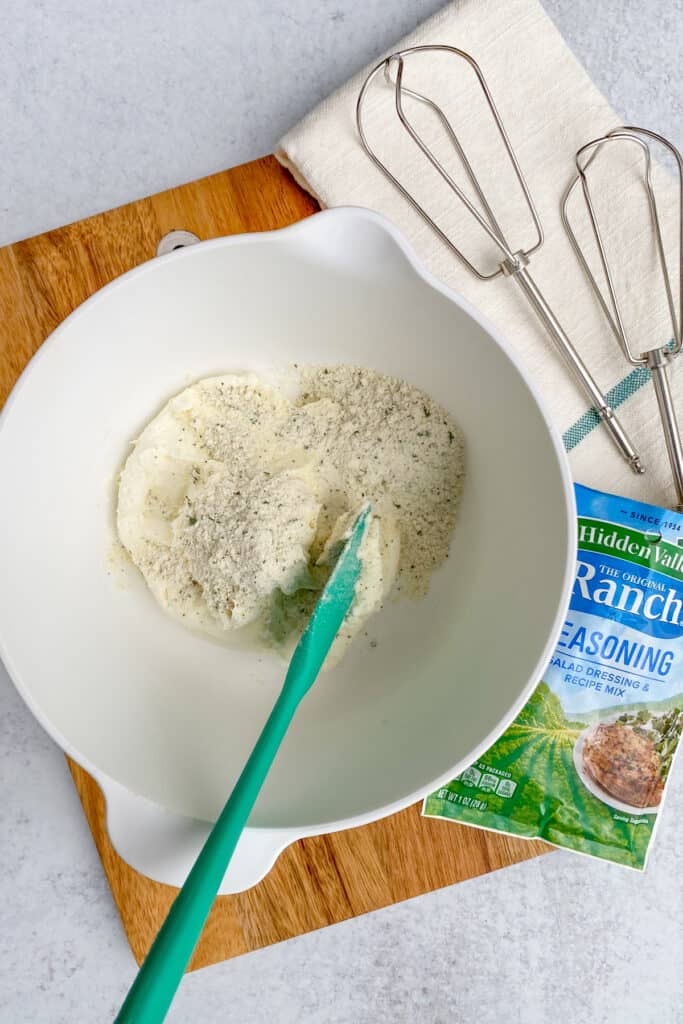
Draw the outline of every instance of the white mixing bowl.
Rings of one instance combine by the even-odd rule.
[[[230,370],[261,370],[288,363],[356,363],[404,378],[450,409],[465,433],[468,469],[450,561],[434,577],[426,600],[391,604],[370,626],[377,646],[358,641],[339,668],[321,677],[305,699],[263,791],[222,891],[234,891],[259,880],[282,848],[299,836],[354,826],[401,809],[457,774],[498,736],[526,701],[551,653],[568,601],[575,547],[573,493],[564,450],[532,382],[498,332],[420,267],[399,234],[384,220],[366,211],[338,208],[279,232],[217,239],[150,261],[97,293],[59,326],[27,368],[7,404],[0,427],[2,573],[0,577],[0,652],[20,693],[52,737],[103,785],[113,843],[134,866],[164,881],[180,883],[208,826],[221,807],[270,709],[285,670],[276,656],[227,647],[182,628],[159,609],[136,570],[112,558],[116,478],[129,442],[167,398],[197,378]]]

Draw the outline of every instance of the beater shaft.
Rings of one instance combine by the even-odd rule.
[[[594,408],[607,428],[613,442],[635,473],[643,473],[644,469],[637,453],[615,413],[569,339],[556,316],[546,301],[527,269],[521,269],[511,275],[515,279],[531,305],[579,384],[588,395]]]

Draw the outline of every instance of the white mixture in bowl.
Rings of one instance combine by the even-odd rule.
[[[201,380],[172,399],[142,432],[126,462],[119,484],[117,524],[120,538],[162,608],[188,625],[217,636],[254,622],[261,622],[264,642],[288,653],[298,638],[329,575],[345,533],[365,501],[372,504],[372,517],[360,554],[362,568],[356,597],[327,664],[336,662],[355,635],[391,592],[418,598],[426,592],[431,573],[447,558],[464,473],[463,438],[451,416],[423,392],[407,383],[367,369],[339,366],[299,369],[300,394],[293,399],[254,374],[233,374]]]

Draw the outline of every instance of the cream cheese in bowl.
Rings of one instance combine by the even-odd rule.
[[[339,543],[362,502],[372,502],[372,519],[361,552],[362,569],[357,598],[328,659],[327,667],[337,662],[350,642],[393,591],[396,597],[424,595],[431,572],[447,558],[464,472],[463,439],[454,418],[419,388],[368,369],[340,366],[298,369],[295,394],[254,374],[230,374],[201,380],[171,399],[143,430],[126,461],[119,484],[117,518],[119,536],[161,607],[186,625],[220,636],[258,621],[263,642],[289,653],[300,635],[332,567]]]

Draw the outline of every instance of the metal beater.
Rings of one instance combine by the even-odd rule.
[[[453,254],[480,280],[492,280],[502,275],[510,277],[516,281],[604,424],[615,444],[634,472],[640,473],[644,471],[637,453],[614,412],[527,269],[530,256],[543,245],[543,230],[525,179],[481,70],[474,59],[464,51],[447,45],[422,45],[396,52],[376,65],[364,81],[357,100],[356,119],[360,140],[369,157],[432,229]],[[475,73],[520,188],[534,228],[536,238],[532,245],[524,249],[515,250],[508,241],[486,197],[478,179],[449,120],[441,108],[429,98],[403,85],[405,60],[414,53],[447,53],[465,61]],[[380,72],[384,72],[385,81],[394,89],[396,114],[403,127],[447,185],[464,205],[502,256],[498,269],[490,273],[484,273],[469,260],[399,180],[380,159],[369,144],[363,124],[363,107],[369,88]],[[403,101],[406,96],[425,104],[438,118],[465,172],[483,211],[479,210],[457,184],[420,135],[407,116]]]
[[[682,350],[681,325],[683,318],[683,157],[674,145],[657,133],[632,126],[624,126],[586,144],[576,154],[577,174],[567,190],[562,206],[562,218],[569,238],[587,279],[591,286],[625,357],[632,365],[649,368],[656,395],[676,493],[675,511],[683,512],[683,451],[667,371],[668,364]],[[616,143],[636,145],[644,156],[644,182],[654,237],[658,265],[661,272],[672,331],[672,340],[667,344],[640,352],[634,351],[626,329],[594,203],[591,195],[586,171],[603,147]],[[652,162],[650,147],[645,139],[656,140],[673,156],[678,172],[678,211],[679,215],[678,252],[678,313],[676,307],[651,172]],[[569,200],[580,182],[606,283],[606,298],[572,229],[568,213]]]

